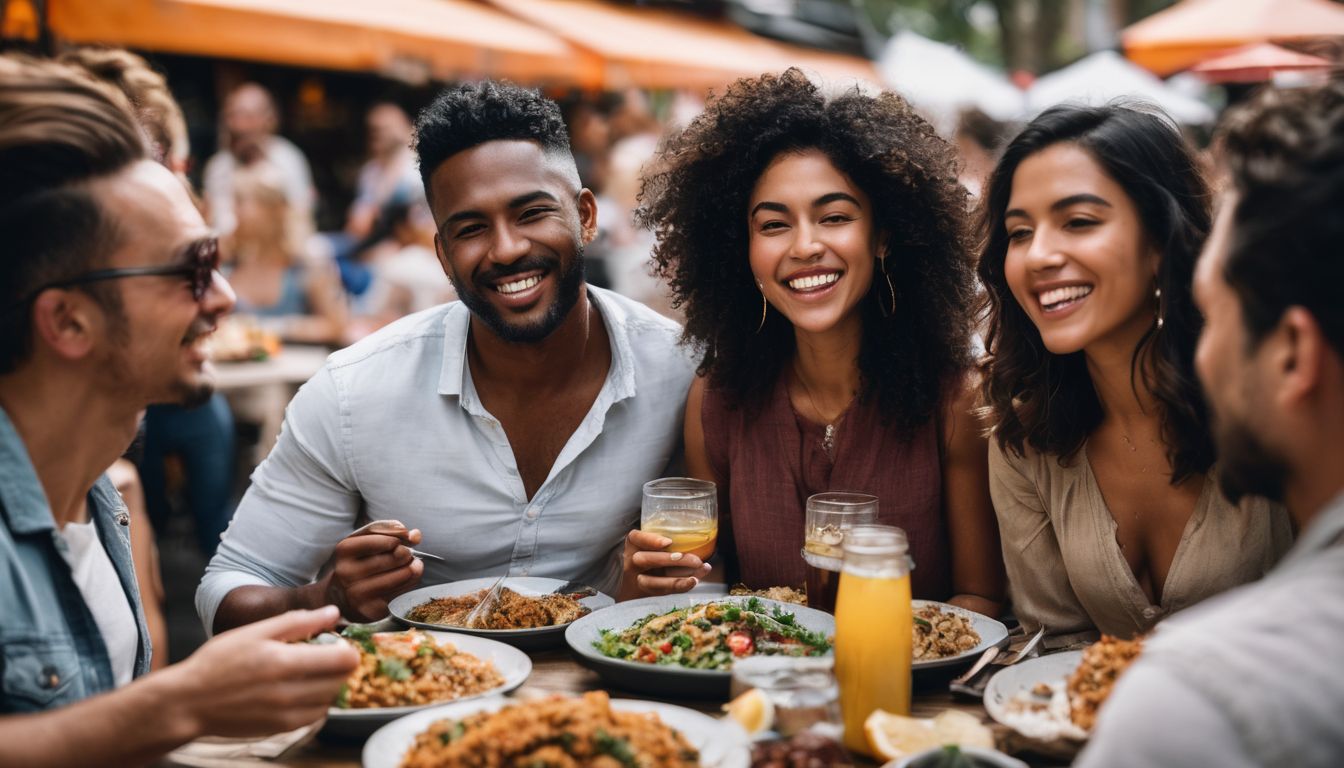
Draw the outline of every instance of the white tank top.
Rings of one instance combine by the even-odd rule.
[[[100,541],[93,520],[85,523],[69,523],[61,532],[68,546],[64,556],[71,569],[73,580],[80,590],[106,645],[116,686],[121,687],[132,680],[138,648],[139,636],[136,618],[111,561]]]

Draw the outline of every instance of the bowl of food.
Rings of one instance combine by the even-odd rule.
[[[574,621],[614,602],[611,597],[586,587],[575,587],[569,582],[544,577],[510,577],[505,579],[494,610],[483,616],[479,627],[463,627],[467,616],[485,596],[497,579],[489,578],[466,580],[424,587],[400,595],[389,604],[390,613],[400,621],[415,627],[448,631],[490,638],[524,649],[538,649],[562,645],[566,628]]]
[[[444,706],[419,712],[386,725],[370,738],[363,751],[364,768],[465,768],[483,765],[626,765],[644,768],[750,768],[749,740],[737,726],[690,710],[660,702],[613,700],[600,691],[573,698],[558,696],[521,702],[498,697]]]
[[[323,642],[347,642],[360,652],[360,661],[329,710],[326,732],[341,736],[366,736],[385,723],[425,707],[508,692],[522,685],[531,673],[532,663],[524,653],[508,645],[476,637],[414,629],[401,632],[371,632],[364,626],[348,626],[339,637],[328,633],[319,639]]]
[[[566,630],[565,639],[582,664],[595,670],[608,684],[625,689],[665,695],[728,699],[733,660],[758,655],[821,656],[830,654],[835,624],[830,614],[800,606],[753,597],[706,599],[681,594],[624,602],[596,612],[575,622]]]

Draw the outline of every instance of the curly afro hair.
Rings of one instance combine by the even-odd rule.
[[[506,82],[483,81],[458,85],[443,92],[418,114],[415,147],[418,154],[420,173],[427,195],[431,195],[430,179],[436,169],[449,157],[487,142],[501,140],[537,141],[547,153],[572,158],[568,134],[558,105],[535,90],[526,89]]]
[[[947,388],[960,380],[970,364],[970,340],[975,294],[965,190],[958,184],[953,150],[901,97],[888,93],[870,97],[854,88],[830,100],[796,68],[780,74],[736,81],[682,132],[670,138],[645,173],[636,219],[658,235],[654,255],[659,273],[670,282],[675,304],[686,312],[684,340],[704,352],[699,372],[736,407],[759,408],[794,354],[794,328],[779,312],[772,312],[757,334],[762,303],[748,261],[748,200],[756,182],[770,162],[781,153],[818,149],[871,199],[877,228],[886,236],[886,269],[896,294],[895,311],[885,318],[879,307],[890,303],[886,281],[877,276],[861,309],[864,332],[859,359],[863,398],[875,397],[887,423],[908,434],[934,416]]]

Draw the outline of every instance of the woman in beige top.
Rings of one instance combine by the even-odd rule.
[[[1210,193],[1191,151],[1167,118],[1150,109],[1064,106],[1046,111],[1009,144],[991,179],[984,201],[985,243],[978,269],[990,304],[983,394],[994,431],[990,460],[991,492],[999,521],[1012,601],[1019,618],[1030,631],[1044,625],[1056,646],[1094,637],[1097,631],[1127,637],[1146,631],[1163,616],[1262,575],[1290,545],[1291,531],[1285,510],[1258,500],[1229,505],[1217,488],[1207,412],[1193,369],[1194,349],[1202,321],[1190,297],[1193,266],[1210,225]]]

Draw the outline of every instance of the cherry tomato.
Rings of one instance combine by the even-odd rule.
[[[745,632],[738,631],[730,634],[726,640],[726,644],[735,656],[743,656],[751,654],[754,649],[754,644],[749,634]]]
[[[673,649],[673,644],[669,641],[662,643],[659,647],[660,651],[665,654],[670,654]]]

